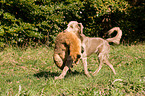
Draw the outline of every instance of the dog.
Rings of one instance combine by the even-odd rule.
[[[71,68],[73,63],[77,63],[79,60],[81,56],[81,44],[80,35],[77,34],[80,34],[80,29],[81,29],[78,22],[76,21],[71,21],[68,25],[67,29],[57,35],[55,42],[55,45],[53,58],[56,65],[56,66],[62,70],[63,70],[60,76],[54,78],[56,79],[60,79],[64,78],[64,77],[66,74],[69,69],[70,71],[70,66]]]
[[[107,40],[97,37],[96,38],[90,37],[86,37],[82,32],[80,35],[82,39],[82,46],[84,50],[83,54],[82,52],[82,56],[81,58],[83,62],[84,67],[84,71],[87,76],[90,77],[91,77],[88,71],[87,66],[87,56],[88,58],[91,54],[96,53],[98,53],[99,63],[100,63],[98,69],[91,75],[94,75],[99,72],[99,71],[102,67],[102,64],[105,63],[111,68],[114,74],[116,74],[115,69],[114,70],[113,66],[108,60],[109,51],[110,47],[109,42],[112,42],[118,44],[120,43],[120,40],[122,36],[122,32],[119,27],[116,27],[112,28],[112,29],[108,31],[109,35],[113,33],[116,29],[117,33],[117,35],[115,37],[106,39]]]
[[[68,25],[67,24],[67,29],[63,32],[72,32],[76,34],[81,41],[82,41],[80,35],[82,32],[83,34],[83,28],[84,28],[82,24],[83,23],[79,23],[76,21],[70,21]]]

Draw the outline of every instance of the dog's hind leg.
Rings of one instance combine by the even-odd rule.
[[[87,66],[87,57],[83,58],[82,59],[84,67],[84,71],[86,76],[89,77],[91,77],[88,71]]]
[[[99,56],[99,66],[97,70],[92,74],[94,76],[99,72],[102,67],[103,61],[103,56]],[[101,54],[101,53],[100,52],[100,54]]]
[[[114,74],[116,74],[115,69],[114,69],[112,64],[109,62],[107,58],[104,58],[104,63],[106,63],[112,70]]]
[[[57,79],[63,79],[65,76],[67,72],[72,65],[73,61],[70,56],[67,58],[66,64],[65,62],[65,67],[63,69],[62,73],[59,75],[61,76],[55,77],[55,81]]]

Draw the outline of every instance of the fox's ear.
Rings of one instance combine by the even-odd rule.
[[[80,58],[81,56],[82,55],[77,55],[77,58]]]

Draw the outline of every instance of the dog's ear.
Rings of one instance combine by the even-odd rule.
[[[83,34],[83,28],[84,28],[82,24],[83,23],[78,23],[80,26],[80,33]]]

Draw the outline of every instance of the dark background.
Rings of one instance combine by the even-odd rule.
[[[126,44],[136,44],[144,41],[145,39],[145,33],[144,29],[145,23],[145,19],[144,8],[145,4],[144,0],[113,0],[112,2],[109,0],[29,0],[31,1],[27,0],[26,1],[22,0],[7,0],[3,1],[0,1],[0,46],[3,47],[7,45],[18,46],[28,46],[30,45],[35,46],[45,44],[48,46],[53,46],[55,38],[57,34],[65,29],[66,29],[67,25],[70,21],[77,21],[82,23],[84,27],[84,34],[91,37],[97,37],[108,38],[106,32],[113,27],[118,26],[123,31],[123,35],[121,41],[121,43]],[[115,34],[111,35],[114,36]]]

